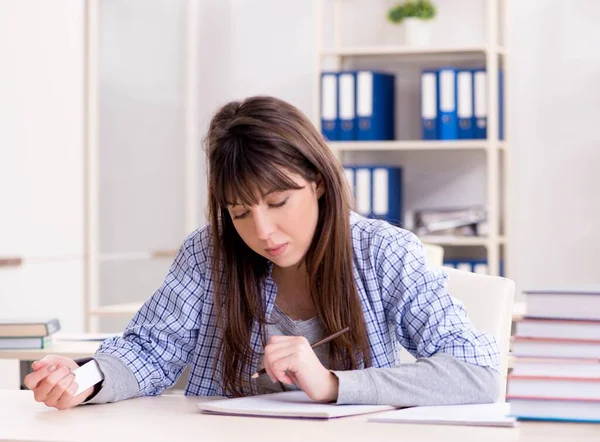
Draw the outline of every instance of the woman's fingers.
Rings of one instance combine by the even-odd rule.
[[[41,361],[37,361],[32,364],[32,367],[35,371],[25,376],[24,381],[25,386],[31,390],[37,388],[38,384],[58,368],[56,364],[45,364],[43,360]]]
[[[74,394],[76,390],[75,378],[73,374],[69,373],[63,378],[57,382],[54,386],[48,393],[44,401],[45,405],[52,407],[56,407],[57,403],[66,392],[70,390],[72,385],[75,385],[75,389],[72,389]]]
[[[44,402],[51,391],[59,381],[71,374],[70,368],[62,366],[58,368],[50,373],[49,375],[42,379],[34,390],[34,396],[36,401],[40,402]]]

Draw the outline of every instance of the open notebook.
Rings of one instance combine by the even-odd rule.
[[[391,406],[359,405],[345,405],[325,404],[314,402],[302,391],[293,391],[230,399],[217,400],[198,404],[199,410],[203,412],[232,415],[285,417],[327,419],[392,410],[396,408]]]
[[[401,423],[415,423],[453,425],[484,426],[489,426],[512,427],[516,425],[516,418],[508,416],[510,413],[510,404],[506,403],[496,403],[492,404],[459,405],[443,406],[430,406],[406,408],[385,413],[370,418],[368,422]]]

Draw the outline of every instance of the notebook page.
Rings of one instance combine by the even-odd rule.
[[[510,413],[510,404],[506,403],[463,405],[441,406],[413,407],[387,412],[369,419],[370,422],[425,423],[430,424],[460,425],[483,426],[492,426],[511,427],[516,425],[516,418],[508,416]]]
[[[392,410],[395,408],[391,406],[357,405],[345,405],[325,404],[313,402],[303,391],[292,391],[239,398],[218,400],[198,404],[199,411],[223,414],[236,414],[248,416],[264,416],[310,418],[326,419]]]

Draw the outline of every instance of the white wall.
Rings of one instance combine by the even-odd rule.
[[[509,42],[510,48],[510,79],[508,102],[512,173],[510,190],[512,199],[510,269],[520,288],[525,288],[566,284],[598,284],[600,255],[600,172],[600,133],[598,126],[600,103],[600,53],[598,49],[600,33],[596,18],[600,15],[600,2],[593,0],[576,0],[569,2],[539,0],[511,1]]]
[[[100,249],[101,254],[126,254],[177,249],[185,237],[184,170],[185,116],[185,42],[186,0],[102,0],[99,4],[98,47],[98,110]],[[100,261],[100,305],[141,301],[150,296],[163,280],[173,259],[168,258]],[[102,331],[122,330],[129,318],[101,319]]]

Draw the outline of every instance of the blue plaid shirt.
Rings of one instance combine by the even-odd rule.
[[[446,288],[447,275],[442,271],[426,268],[422,244],[412,233],[392,226],[382,221],[367,219],[353,213],[350,220],[354,252],[354,275],[365,318],[373,367],[391,367],[398,364],[398,343],[416,357],[429,357],[439,352],[445,352],[462,361],[498,370],[499,352],[494,337],[477,331],[470,322],[462,304],[448,295]],[[185,240],[162,285],[135,315],[122,335],[104,341],[97,352],[118,356],[130,368],[137,379],[141,395],[156,395],[173,384],[188,364],[191,369],[185,395],[225,395],[221,385],[222,366],[213,362],[219,359],[220,337],[216,325],[216,309],[213,302],[213,291],[210,229],[203,226]],[[276,299],[276,287],[269,275],[262,290],[268,318]],[[256,323],[251,336],[251,344],[257,355],[262,353],[262,340]],[[248,377],[255,372],[259,362],[257,356],[247,373]],[[254,382],[248,394],[258,394]]]

